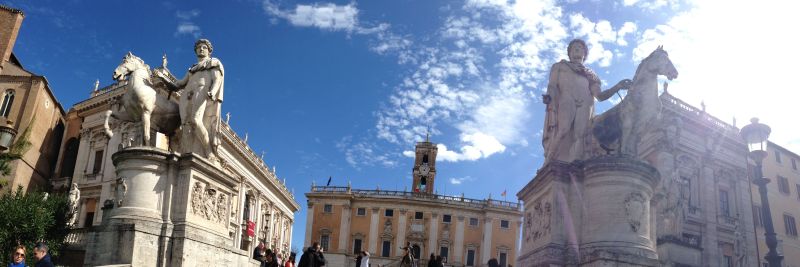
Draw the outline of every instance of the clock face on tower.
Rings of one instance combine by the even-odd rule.
[[[419,167],[420,174],[424,176],[427,176],[430,170],[430,168],[428,164],[426,162]]]

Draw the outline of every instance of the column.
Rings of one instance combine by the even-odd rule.
[[[346,203],[342,208],[340,223],[339,239],[338,248],[339,253],[348,253],[348,241],[350,237],[350,230],[351,208],[350,203]]]
[[[400,214],[397,231],[397,236],[395,239],[395,248],[396,256],[402,256],[405,252],[400,248],[405,247],[406,242],[405,241],[405,235],[407,222],[407,218],[406,214],[408,209],[399,209]],[[419,254],[414,256],[419,257]]]
[[[292,241],[293,227],[293,220],[291,219],[289,219],[288,223],[287,236],[289,247],[290,250],[291,248]],[[299,262],[299,257],[298,260]]]
[[[438,217],[438,213],[434,213],[432,214],[432,218],[430,221],[430,227],[429,225],[430,233],[428,239],[428,253],[426,254],[430,255],[431,253],[435,254],[439,254],[437,250],[438,246],[438,238],[439,240],[438,231],[439,221]]]
[[[307,212],[305,235],[304,247],[308,247],[311,246],[312,230],[313,221],[314,217],[313,208],[313,202],[309,201],[308,203]]]
[[[369,242],[369,251],[371,255],[377,255],[377,240],[378,234],[379,208],[377,207],[373,207],[370,221]]]
[[[245,198],[245,194],[246,190],[243,182],[240,182],[238,187],[239,189],[238,196],[238,200],[237,204],[238,204],[235,221],[236,223],[236,227],[234,237],[234,247],[240,247],[241,243],[243,216]]]
[[[705,192],[710,192],[706,194],[702,194],[702,210],[705,215],[705,220],[709,225],[718,223],[717,222],[719,200],[718,193],[718,186],[715,181],[714,176],[714,170],[704,162],[700,174],[701,176],[699,180],[702,184],[701,188],[705,188]],[[720,253],[718,245],[718,240],[717,231],[703,231],[703,238],[702,243],[703,251],[708,253],[708,258],[707,266],[720,266]]]
[[[455,264],[458,265],[462,262],[463,258],[464,242],[464,236],[465,216],[461,215],[457,217],[455,233],[454,249],[454,255],[453,259]]]
[[[74,169],[73,173],[69,175],[73,177],[73,182],[81,184],[83,181],[84,174],[87,170],[87,163],[89,155],[90,147],[89,143],[90,135],[88,129],[82,129],[80,133],[79,146]]]
[[[255,208],[254,217],[251,219],[255,222],[254,241],[255,241],[253,247],[257,246],[259,241],[258,239],[264,223],[261,214],[262,214],[261,207],[262,201],[260,197],[259,197],[257,193],[254,201],[255,203]],[[267,242],[265,241],[265,243],[269,243]]]
[[[482,239],[480,258],[478,259],[480,263],[488,262],[489,259],[492,258],[491,253],[492,240],[493,226],[493,219],[488,216],[484,218],[483,241]]]

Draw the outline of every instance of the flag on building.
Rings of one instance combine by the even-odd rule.
[[[331,181],[332,177],[330,175],[329,178],[327,182],[326,186],[330,186]]]
[[[507,195],[507,191],[506,193],[507,190],[504,190],[501,195],[501,196],[505,197]]]

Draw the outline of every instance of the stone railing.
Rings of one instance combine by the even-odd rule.
[[[404,191],[378,190],[374,190],[352,189],[346,186],[312,186],[311,193],[351,194],[356,197],[394,198],[407,199],[423,199],[446,204],[451,204],[476,208],[494,208],[519,211],[521,205],[519,203],[490,199],[483,200],[467,198],[459,196],[454,196],[420,193]]]
[[[65,238],[65,242],[68,247],[75,249],[81,249],[85,248],[88,238],[87,234],[88,232],[88,228],[78,228],[74,229],[71,229]]]
[[[701,120],[717,128],[721,129],[725,131],[734,132],[738,133],[738,128],[723,121],[717,118],[707,114],[704,110],[700,110],[679,99],[676,98],[669,94],[662,94],[661,98],[662,102],[666,108],[672,108],[682,113],[687,113],[691,114],[695,116]]]
[[[688,211],[689,215],[696,216],[700,216],[700,208],[695,206],[688,206]]]

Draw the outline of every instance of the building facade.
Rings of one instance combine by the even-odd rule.
[[[287,187],[259,156],[230,127],[225,120],[221,129],[222,142],[219,152],[222,176],[235,178],[231,181],[219,182],[210,178],[192,177],[192,185],[183,185],[189,181],[180,177],[178,186],[191,186],[192,190],[189,202],[179,202],[180,205],[190,205],[194,220],[225,233],[225,237],[216,241],[228,244],[220,248],[236,254],[249,255],[260,240],[275,251],[289,255],[294,214],[300,207]],[[104,134],[104,114],[110,107],[110,103],[119,98],[128,88],[127,82],[123,81],[101,88],[95,88],[87,99],[74,105],[67,114],[67,124],[63,147],[64,151],[58,161],[57,173],[61,179],[76,184],[80,190],[78,214],[74,222],[75,228],[68,238],[71,247],[77,251],[85,250],[87,240],[86,234],[101,228],[105,203],[123,198],[127,187],[117,174],[112,155],[133,145],[131,140],[139,140],[141,128],[128,122],[110,124],[115,133],[111,138]],[[166,152],[169,148],[168,137],[153,130],[150,144]],[[208,198],[206,194],[216,194]]]
[[[656,213],[658,251],[660,263],[665,266],[757,266],[755,234],[753,225],[750,175],[748,169],[747,148],[739,135],[739,129],[708,114],[705,110],[694,107],[672,96],[668,92],[661,95],[662,106],[661,118],[651,132],[643,138],[641,155],[660,172],[661,180],[656,191],[657,208]]]
[[[331,266],[355,266],[355,257],[359,251],[368,251],[371,255],[370,262],[375,266],[379,264],[396,264],[404,253],[405,242],[410,242],[414,253],[422,266],[429,260],[431,254],[440,255],[446,260],[446,266],[486,266],[487,261],[492,258],[498,259],[502,266],[515,265],[521,220],[520,204],[490,199],[481,200],[434,194],[437,149],[434,143],[427,141],[417,143],[414,165],[412,169],[413,183],[411,192],[397,191],[353,189],[349,186],[311,186],[311,192],[306,193],[308,200],[308,211],[306,225],[305,248],[318,241],[326,252],[326,256]]]
[[[16,132],[16,141],[25,138],[30,142],[30,147],[21,155],[21,159],[11,161],[9,165],[11,172],[7,177],[0,177],[0,193],[8,192],[21,186],[27,189],[37,188],[41,190],[46,190],[50,188],[49,182],[54,173],[55,163],[58,156],[65,125],[64,110],[54,95],[46,78],[26,70],[12,52],[15,41],[24,16],[21,11],[0,5],[0,55],[3,59],[0,63],[0,128],[11,129]]]
[[[798,239],[797,222],[800,217],[800,156],[796,153],[770,142],[767,148],[768,155],[763,162],[763,175],[771,181],[767,184],[767,192],[774,230],[777,235],[778,241],[777,251],[784,257],[782,266],[791,267],[800,266],[800,239]],[[765,240],[764,220],[758,187],[754,185],[751,192],[753,201],[752,208],[757,242],[759,266],[767,266],[764,257],[768,251]]]

